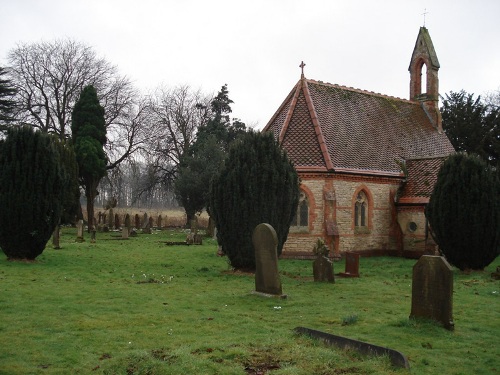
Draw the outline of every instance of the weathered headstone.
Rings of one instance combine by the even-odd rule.
[[[53,246],[54,249],[60,249],[60,226],[58,225],[57,224],[54,230],[52,238]]]
[[[313,274],[315,282],[329,282],[334,283],[335,281],[333,269],[333,263],[327,258],[321,255],[314,260],[313,265]]]
[[[150,217],[149,218],[149,228],[153,228],[154,224],[154,220],[152,216]]]
[[[162,226],[162,215],[160,214],[157,219],[157,228],[161,230]]]
[[[134,224],[136,229],[139,229],[141,227],[140,222],[140,218],[138,214],[136,214],[134,218]]]
[[[452,314],[453,274],[452,269],[448,262],[440,256],[423,255],[413,267],[412,286],[412,302],[410,318],[426,318],[435,320],[443,324],[446,329],[453,330],[454,324]]]
[[[352,252],[346,252],[345,255],[345,271],[344,273],[340,273],[339,276],[346,277],[359,277],[359,261],[360,255]]]
[[[76,225],[77,227],[77,236],[76,241],[79,242],[84,242],[83,234],[84,228],[84,224],[83,220],[79,220]]]
[[[128,239],[129,237],[129,228],[125,226],[122,229],[122,239]]]
[[[252,236],[252,240],[255,252],[256,267],[255,278],[255,286],[256,292],[268,295],[284,297],[282,294],[282,287],[278,270],[277,246],[278,244],[277,235],[273,227],[266,223],[261,223],[255,228]]]

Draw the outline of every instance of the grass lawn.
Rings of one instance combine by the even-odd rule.
[[[97,233],[97,243],[75,243],[76,229],[63,229],[60,251],[49,247],[33,263],[11,262],[0,252],[0,374],[319,374],[500,374],[500,282],[492,279],[490,274],[498,264],[499,258],[484,272],[464,274],[455,269],[453,300],[455,331],[451,332],[431,322],[410,321],[412,260],[393,258],[360,258],[360,279],[337,279],[335,284],[312,282],[312,261],[280,260],[279,267],[286,300],[264,298],[250,294],[254,287],[254,275],[232,273],[225,258],[216,257],[216,242],[206,238],[202,246],[167,246],[161,242],[185,240],[184,234],[167,230],[126,240],[116,239],[117,233]],[[405,354],[410,360],[411,371],[393,368],[386,357],[364,357],[353,351],[337,350],[313,339],[293,334],[293,328],[302,326],[392,348]],[[344,262],[337,262],[335,272],[344,271]]]

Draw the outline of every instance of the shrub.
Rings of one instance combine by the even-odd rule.
[[[497,173],[485,162],[477,156],[459,153],[449,156],[440,169],[435,187],[426,210],[426,216],[429,222],[433,236],[439,246],[442,253],[450,263],[461,270],[474,269],[479,270],[490,264],[499,255],[500,237],[500,183]]]
[[[255,258],[252,240],[253,229],[260,223],[268,223],[275,229],[278,239],[277,251],[279,256],[287,238],[290,225],[298,203],[298,176],[286,154],[274,139],[272,133],[263,134],[251,132],[247,134],[231,148],[229,155],[219,176],[213,180],[211,192],[209,212],[216,222],[218,239],[233,268],[241,269],[255,269]]]
[[[32,260],[42,253],[54,229],[60,218],[62,207],[60,198],[64,189],[64,181],[63,170],[60,163],[60,155],[56,146],[57,140],[49,135],[34,131],[31,127],[16,127],[9,129],[6,139],[0,142],[0,246],[9,259],[23,259]]]

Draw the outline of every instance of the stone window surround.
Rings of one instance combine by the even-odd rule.
[[[352,209],[351,212],[351,217],[352,229],[355,234],[369,234],[373,228],[373,223],[372,219],[373,215],[373,197],[370,191],[367,186],[363,184],[359,186],[355,191],[352,197],[351,204]],[[366,196],[367,204],[367,219],[366,226],[355,226],[355,208],[357,200],[358,194],[362,192]]]

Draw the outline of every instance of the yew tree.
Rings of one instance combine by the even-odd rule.
[[[216,222],[218,240],[232,267],[238,269],[255,270],[255,256],[252,241],[252,234],[255,227],[261,223],[268,223],[276,230],[278,241],[278,255],[280,255],[288,234],[290,225],[298,204],[299,190],[298,176],[291,162],[284,151],[275,140],[272,133],[263,133],[247,132],[241,139],[234,142],[230,149],[229,154],[219,175],[213,180],[211,190],[209,212]]]
[[[426,210],[426,216],[429,222],[433,236],[439,246],[440,250],[450,263],[461,270],[480,270],[487,266],[498,256],[500,249],[500,181],[497,170],[478,156],[461,153],[456,153],[448,157],[443,164],[439,172],[437,181]]]
[[[0,142],[0,247],[9,259],[32,260],[42,253],[56,226],[59,221],[62,210],[62,203],[61,196],[66,192],[67,182],[64,168],[61,162],[61,155],[58,144],[59,140],[53,136],[34,130],[30,127],[14,127],[8,129],[6,138]]]

